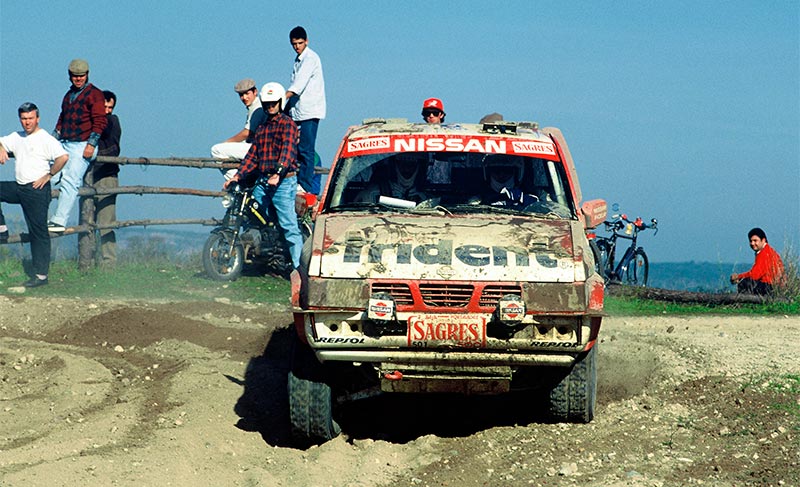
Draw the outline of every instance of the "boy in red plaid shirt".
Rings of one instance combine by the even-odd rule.
[[[285,89],[278,83],[273,82],[263,85],[260,95],[262,106],[268,116],[266,122],[258,127],[251,147],[234,176],[223,185],[223,189],[227,189],[231,184],[240,183],[251,186],[254,182],[253,197],[265,207],[274,209],[280,226],[289,245],[289,249],[294,268],[299,266],[303,241],[297,222],[295,203],[297,188],[297,145],[299,134],[298,127],[291,118],[283,114]]]

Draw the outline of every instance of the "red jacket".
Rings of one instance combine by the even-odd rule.
[[[737,275],[739,279],[749,278],[754,280],[763,282],[771,285],[780,279],[784,271],[783,263],[778,253],[767,243],[762,250],[756,253],[755,258],[755,262],[752,268],[747,272]]]
[[[87,141],[92,145],[96,147],[103,131],[107,124],[107,120],[105,112],[105,101],[103,92],[88,82],[85,87],[78,93],[74,100],[71,100],[75,90],[71,87],[62,100],[62,109],[55,128],[59,133],[59,139],[69,141]]]

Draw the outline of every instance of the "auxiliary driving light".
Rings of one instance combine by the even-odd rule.
[[[370,296],[367,312],[368,319],[376,321],[392,321],[396,319],[395,316],[396,307],[392,295],[385,293],[375,293]]]
[[[504,295],[498,302],[498,316],[500,321],[509,326],[514,326],[522,322],[525,314],[525,304],[520,296],[508,294],[510,295]]]

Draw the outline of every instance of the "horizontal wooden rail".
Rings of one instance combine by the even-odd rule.
[[[63,233],[50,233],[51,237],[56,237],[79,234],[79,268],[86,269],[90,263],[90,253],[95,251],[94,232],[98,230],[113,229],[136,226],[175,225],[191,224],[209,226],[216,226],[222,223],[222,219],[210,218],[168,219],[152,219],[117,221],[103,226],[94,224],[94,197],[106,195],[133,194],[157,194],[186,195],[206,197],[221,197],[225,195],[225,191],[186,188],[139,186],[121,186],[114,188],[95,188],[91,186],[84,186],[79,189],[78,195],[85,198],[81,204],[80,214],[82,223],[73,227],[67,227]],[[122,165],[133,165],[194,168],[201,169],[232,169],[240,167],[240,160],[222,160],[211,158],[154,158],[140,157],[136,158],[103,156],[97,156],[95,163],[99,164],[106,163]],[[12,244],[29,242],[29,234],[21,233],[9,236],[7,243]],[[330,169],[322,167],[314,167],[315,174],[328,174]],[[60,194],[60,190],[52,189],[52,197],[57,198]],[[87,176],[86,184],[91,183],[91,171]]]
[[[209,219],[201,219],[155,219],[133,220],[117,221],[113,223],[104,225],[88,225],[84,224],[66,228],[64,232],[50,234],[51,238],[76,234],[85,233],[95,230],[115,229],[134,226],[141,226],[145,227],[149,226],[166,225],[196,224],[206,226],[217,226],[222,224],[222,219],[211,218]],[[7,244],[26,243],[30,241],[29,234],[24,232],[19,234],[10,235]]]
[[[209,158],[149,158],[143,157],[135,158],[102,156],[98,156],[95,162],[102,163],[110,163],[124,165],[139,165],[162,166],[180,167],[230,169],[239,167],[239,161],[233,160],[224,160]],[[328,174],[330,168],[320,167],[315,167],[315,174]]]

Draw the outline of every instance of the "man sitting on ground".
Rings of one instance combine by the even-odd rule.
[[[732,284],[737,284],[737,292],[745,294],[768,295],[772,294],[774,285],[779,283],[784,273],[784,265],[778,253],[769,245],[764,231],[760,228],[753,228],[748,234],[750,247],[755,251],[755,261],[753,267],[745,273],[731,275],[730,280]]]

